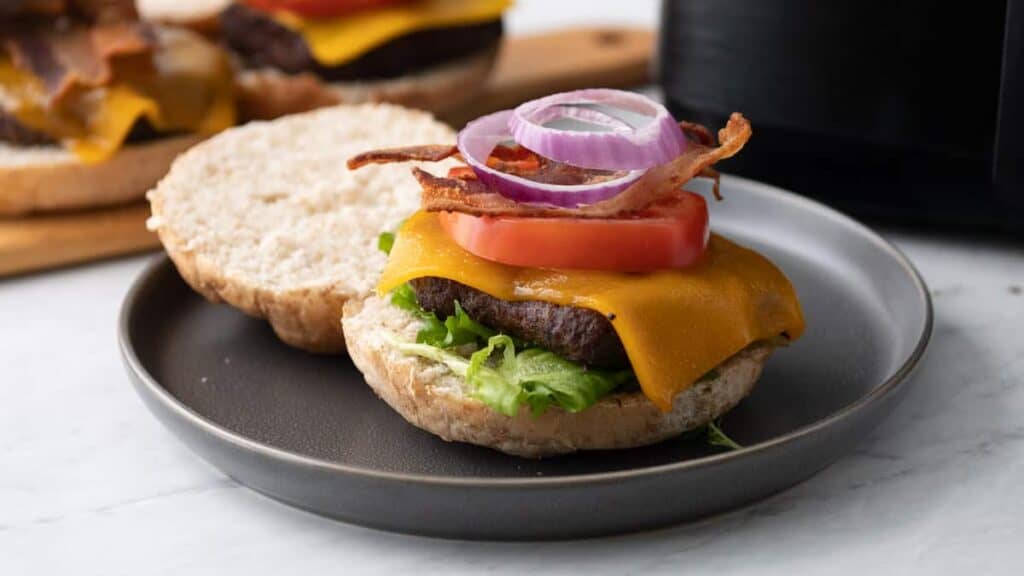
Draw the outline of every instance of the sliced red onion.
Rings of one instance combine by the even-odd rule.
[[[633,170],[649,168],[666,163],[683,153],[686,146],[685,136],[677,123],[663,106],[640,94],[612,89],[590,89],[556,94],[525,103],[516,108],[509,121],[509,129],[515,142],[547,158],[582,168],[613,170]],[[557,118],[571,118],[585,121],[605,129],[601,131],[567,130],[545,125]],[[645,117],[650,119],[641,125],[592,106],[625,111],[624,115]]]
[[[542,125],[555,119],[569,118],[613,130],[629,132],[633,131],[634,127],[626,121],[600,110],[564,105],[556,105],[545,109],[537,113],[533,118],[533,122]]]
[[[458,135],[458,146],[461,156],[473,169],[480,181],[495,189],[504,196],[519,202],[540,203],[572,208],[582,205],[595,203],[617,195],[638,179],[646,171],[634,170],[617,179],[592,184],[574,185],[556,185],[537,182],[521,177],[504,173],[487,166],[487,159],[496,146],[512,140],[508,126],[513,114],[513,110],[504,110],[477,119],[467,124]]]

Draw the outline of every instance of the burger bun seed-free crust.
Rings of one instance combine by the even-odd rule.
[[[160,138],[142,143],[127,145],[106,161],[95,164],[83,164],[74,154],[58,146],[17,146],[0,142],[0,216],[14,216],[37,212],[91,208],[141,200],[146,192],[165,174],[176,156],[201,140],[200,136],[188,135]]]
[[[326,83],[311,73],[289,75],[273,69],[241,70],[235,76],[240,112],[245,119],[272,119],[285,115],[337,104],[353,104],[383,102],[398,104],[440,114],[456,109],[476,96],[482,89],[489,75],[496,56],[496,49],[489,49],[465,58],[392,79],[351,82]]]
[[[256,122],[221,133],[183,154],[149,196],[153,214],[148,223],[157,234],[185,281],[212,302],[225,302],[253,316],[267,319],[281,339],[291,345],[321,354],[344,351],[340,320],[345,301],[372,293],[387,257],[376,248],[379,233],[393,229],[419,207],[420,187],[405,165],[369,166],[354,172],[345,168],[346,159],[369,149],[455,141],[454,132],[427,113],[382,103],[326,108],[269,122]],[[448,161],[436,169],[445,170],[455,162]]]
[[[402,353],[389,341],[389,335],[413,342],[421,322],[411,314],[394,306],[386,298],[372,297],[350,300],[344,307],[344,334],[350,356],[376,394],[412,424],[446,440],[476,444],[521,457],[541,457],[583,450],[623,449],[652,444],[706,424],[730,410],[751,392],[773,347],[766,345],[750,346],[725,361],[716,370],[715,378],[702,381],[676,396],[670,413],[661,412],[640,392],[612,393],[587,410],[573,414],[556,407],[535,418],[524,407],[516,417],[505,416],[469,396],[465,381],[442,364]]]

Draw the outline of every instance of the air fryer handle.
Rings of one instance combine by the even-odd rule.
[[[997,122],[997,129],[993,161],[993,177],[998,200],[1004,205],[1017,211],[1018,216],[1024,215],[1024,0],[1007,0],[1003,60]]]

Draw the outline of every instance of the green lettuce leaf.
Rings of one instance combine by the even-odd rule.
[[[470,363],[469,360],[456,353],[426,344],[414,343],[403,341],[392,335],[386,334],[387,339],[397,349],[405,354],[420,356],[430,360],[444,364],[455,374],[459,376],[465,377]]]
[[[447,333],[441,342],[433,342],[434,345],[446,348],[477,343],[487,340],[496,335],[495,331],[473,320],[462,308],[457,299],[454,303],[455,314],[445,319],[444,324]]]
[[[393,305],[412,313],[424,322],[424,326],[417,335],[417,342],[443,348],[448,348],[470,344],[482,344],[495,335],[495,331],[473,320],[462,308],[459,302],[455,302],[455,315],[447,317],[443,322],[438,319],[436,315],[421,308],[417,303],[415,293],[409,284],[403,284],[392,292],[391,301]]]
[[[528,405],[534,414],[541,414],[552,405],[557,405],[570,412],[579,412],[589,407],[621,384],[634,378],[631,371],[608,371],[590,370],[542,348],[529,348],[517,353],[513,339],[506,335],[497,335],[489,338],[487,346],[472,354],[466,376],[467,381],[473,390],[473,396],[499,412],[511,416],[516,414],[520,406]]]
[[[421,308],[417,303],[415,293],[411,286],[407,283],[400,286],[393,291],[391,297],[391,303],[399,308],[410,312],[423,322],[423,326],[417,334],[417,342],[433,345],[446,339],[448,330],[443,322],[439,320],[433,312],[429,312]]]
[[[406,283],[392,292],[391,304],[410,312],[423,321],[423,326],[417,334],[416,343],[402,342],[392,338],[393,344],[403,353],[417,355],[444,364],[455,374],[465,377],[472,396],[502,414],[514,416],[524,404],[538,416],[554,404],[570,412],[578,412],[591,406],[618,386],[635,379],[631,371],[608,371],[592,370],[560,357],[544,348],[526,346],[507,335],[500,334],[474,320],[455,301],[455,314],[440,322],[435,314],[419,307],[412,287]],[[456,352],[468,346],[477,347],[468,359]]]
[[[499,413],[514,417],[523,405],[528,406],[533,414],[539,415],[555,404],[570,412],[578,412],[591,406],[619,385],[633,378],[632,371],[606,371],[588,370],[549,351],[538,348],[530,348],[517,353],[511,338],[505,335],[497,335],[490,338],[487,346],[475,352],[467,359],[454,351],[423,343],[403,342],[391,336],[391,342],[400,352],[419,356],[444,364],[455,374],[465,378],[471,395]]]
[[[711,421],[706,426],[706,431],[705,440],[709,445],[730,450],[742,449],[742,446],[727,436],[720,426],[720,421]]]
[[[386,232],[381,233],[378,238],[378,242],[377,246],[379,250],[389,255],[393,247],[395,241],[396,235],[394,232]]]
[[[685,439],[701,441],[712,447],[720,448],[731,451],[743,448],[743,446],[733,440],[725,433],[721,427],[721,419],[719,418],[699,427],[683,433],[681,437]]]

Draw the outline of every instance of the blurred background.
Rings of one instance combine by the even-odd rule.
[[[768,0],[755,3],[706,0],[665,1],[661,21],[661,82],[672,110],[681,116],[717,126],[731,110],[742,110],[753,122],[757,135],[741,155],[729,163],[727,170],[823,199],[843,209],[876,222],[921,225],[940,230],[999,230],[1021,235],[1024,209],[1024,26],[1024,1],[994,0],[969,6],[904,0],[883,3],[837,0],[826,4],[809,0]]]
[[[506,19],[509,31],[553,29],[582,24],[648,26],[660,32],[652,79],[676,116],[719,127],[731,111],[741,111],[753,121],[756,135],[740,155],[723,165],[725,170],[813,196],[870,221],[947,232],[978,231],[1004,233],[1020,239],[1024,227],[1024,1],[994,0],[973,5],[924,3],[910,0],[882,3],[837,0],[824,4],[810,0],[764,0],[757,3],[715,0],[670,0],[623,2],[571,2],[579,11],[560,11],[546,19],[539,10],[511,10]]]
[[[515,7],[507,13],[506,21],[510,35],[536,33],[583,25],[624,26],[640,26],[654,29],[657,23],[662,0],[635,0],[629,1],[607,0],[590,1],[586,0],[558,0],[559,4],[566,6],[557,10],[543,10],[544,6],[550,4],[550,0],[518,0]]]
[[[994,0],[964,9],[964,5],[925,3],[910,0],[882,3],[837,0],[824,5],[813,0],[767,0],[754,3],[716,0],[670,0],[623,2],[571,2],[579,11],[559,11],[549,19],[539,10],[511,10],[506,19],[509,31],[554,29],[584,24],[648,26],[660,32],[653,80],[676,116],[719,127],[732,110],[743,111],[753,122],[757,133],[743,153],[726,164],[726,170],[813,196],[873,222],[946,231],[979,231],[1005,233],[1018,238],[1024,233],[1024,6],[1020,0]]]
[[[158,241],[142,225],[149,212],[142,195],[163,175],[177,152],[225,127],[343,102],[386,101],[429,110],[456,127],[477,116],[550,93],[594,86],[638,89],[663,99],[676,116],[718,129],[732,110],[747,115],[756,133],[742,154],[722,164],[722,169],[814,197],[871,223],[943,233],[967,232],[1022,237],[1024,226],[1024,0],[989,0],[970,7],[905,0],[883,3],[834,0],[825,6],[812,0],[709,0],[559,1],[557,10],[542,0],[94,0],[7,0],[0,5],[5,56],[0,82],[6,101],[0,120],[0,139],[10,153],[27,152],[0,197],[0,274],[18,273],[158,247]],[[160,116],[123,117],[78,104],[127,76],[151,106],[166,109]],[[72,151],[87,166],[77,177],[31,151],[41,148]],[[146,153],[125,173],[122,150],[165,142],[162,154]],[[34,74],[47,88],[34,102],[16,101],[33,91],[23,89]],[[156,81],[124,65],[152,56]],[[89,53],[81,31],[98,29],[106,40]],[[107,69],[96,57],[111,59],[113,75],[88,76]],[[96,119],[118,117],[115,128]],[[92,184],[63,185],[62,177]],[[154,26],[174,33],[150,34]]]

